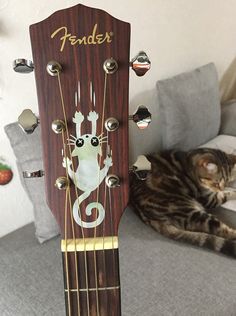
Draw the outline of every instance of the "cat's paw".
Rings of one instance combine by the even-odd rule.
[[[76,110],[74,117],[73,118],[73,122],[77,124],[81,124],[84,120],[84,117],[82,113],[81,112],[77,112]]]
[[[88,116],[87,117],[88,120],[91,121],[97,121],[98,117],[98,114],[94,111],[90,111]]]
[[[107,156],[105,160],[104,158],[104,162],[105,166],[109,168],[110,167],[113,165],[112,158],[111,156]]]
[[[67,157],[65,158],[64,156],[63,160],[62,165],[64,168],[70,167],[72,163],[72,161]]]

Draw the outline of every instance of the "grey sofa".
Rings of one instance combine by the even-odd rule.
[[[120,229],[120,265],[122,292],[122,316],[129,316],[236,316],[236,260],[207,251],[169,240],[159,235],[141,222],[131,210],[127,209],[123,217]],[[34,237],[34,226],[31,224],[5,237],[0,240],[0,265],[1,269],[0,282],[1,295],[0,300],[0,316],[65,316],[60,246],[58,237],[40,245]]]
[[[119,236],[121,284],[122,290],[122,316],[236,316],[236,263],[235,259],[198,248],[170,240],[159,235],[149,227],[145,226],[134,213],[131,209],[127,208],[121,222]],[[42,244],[38,243],[34,236],[34,225],[30,224],[0,239],[0,315],[7,316],[65,316],[60,246],[59,244],[60,238],[56,237]],[[221,135],[226,131],[230,134],[236,136],[236,129],[232,123],[232,113],[236,113],[236,106],[231,105],[227,108],[223,108],[224,124],[221,128]],[[221,208],[213,211],[236,229],[236,214],[233,210]],[[227,120],[231,122],[231,126],[227,126]],[[229,138],[230,145],[233,138]]]

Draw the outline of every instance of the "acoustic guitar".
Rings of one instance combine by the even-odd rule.
[[[128,150],[128,101],[129,69],[130,65],[140,77],[150,68],[150,62],[145,52],[141,52],[129,63],[130,25],[113,17],[104,11],[80,5],[56,12],[46,19],[30,26],[31,43],[34,63],[24,59],[15,60],[14,71],[23,72],[35,71],[43,149],[44,171],[30,172],[23,174],[27,177],[45,176],[47,202],[59,225],[61,233],[61,246],[63,266],[66,316],[117,316],[121,314],[118,244],[118,227],[122,213],[128,202],[129,183]],[[20,122],[26,132],[32,133],[40,120],[29,110],[25,110],[20,117]],[[149,113],[141,106],[132,117],[142,129],[149,122]]]

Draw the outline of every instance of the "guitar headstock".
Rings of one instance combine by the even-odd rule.
[[[121,215],[128,201],[128,160],[128,121],[130,117],[128,113],[128,101],[129,67],[131,66],[138,76],[143,76],[150,67],[150,61],[145,53],[141,52],[129,63],[130,25],[113,17],[104,11],[80,5],[56,12],[43,21],[30,26],[30,32],[34,64],[19,58],[14,65],[15,70],[21,72],[35,71],[42,139],[47,202],[61,229],[62,238],[70,238],[116,236]],[[28,110],[26,114],[28,133],[32,132],[36,126],[30,128],[29,118],[38,124],[38,119]],[[138,119],[148,125],[150,118],[143,110],[139,110]]]
[[[79,4],[71,8],[56,12],[42,22],[31,25],[30,30],[39,106],[39,112],[42,136],[47,201],[60,226],[62,237],[72,238],[74,233],[76,238],[94,236],[94,228],[97,236],[106,236],[117,235],[119,220],[128,200],[128,90],[130,25],[114,18],[105,12],[97,9],[93,9]]]

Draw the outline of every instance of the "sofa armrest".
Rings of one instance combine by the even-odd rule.
[[[221,120],[220,134],[235,136],[236,136],[236,100],[232,100],[222,105]]]

